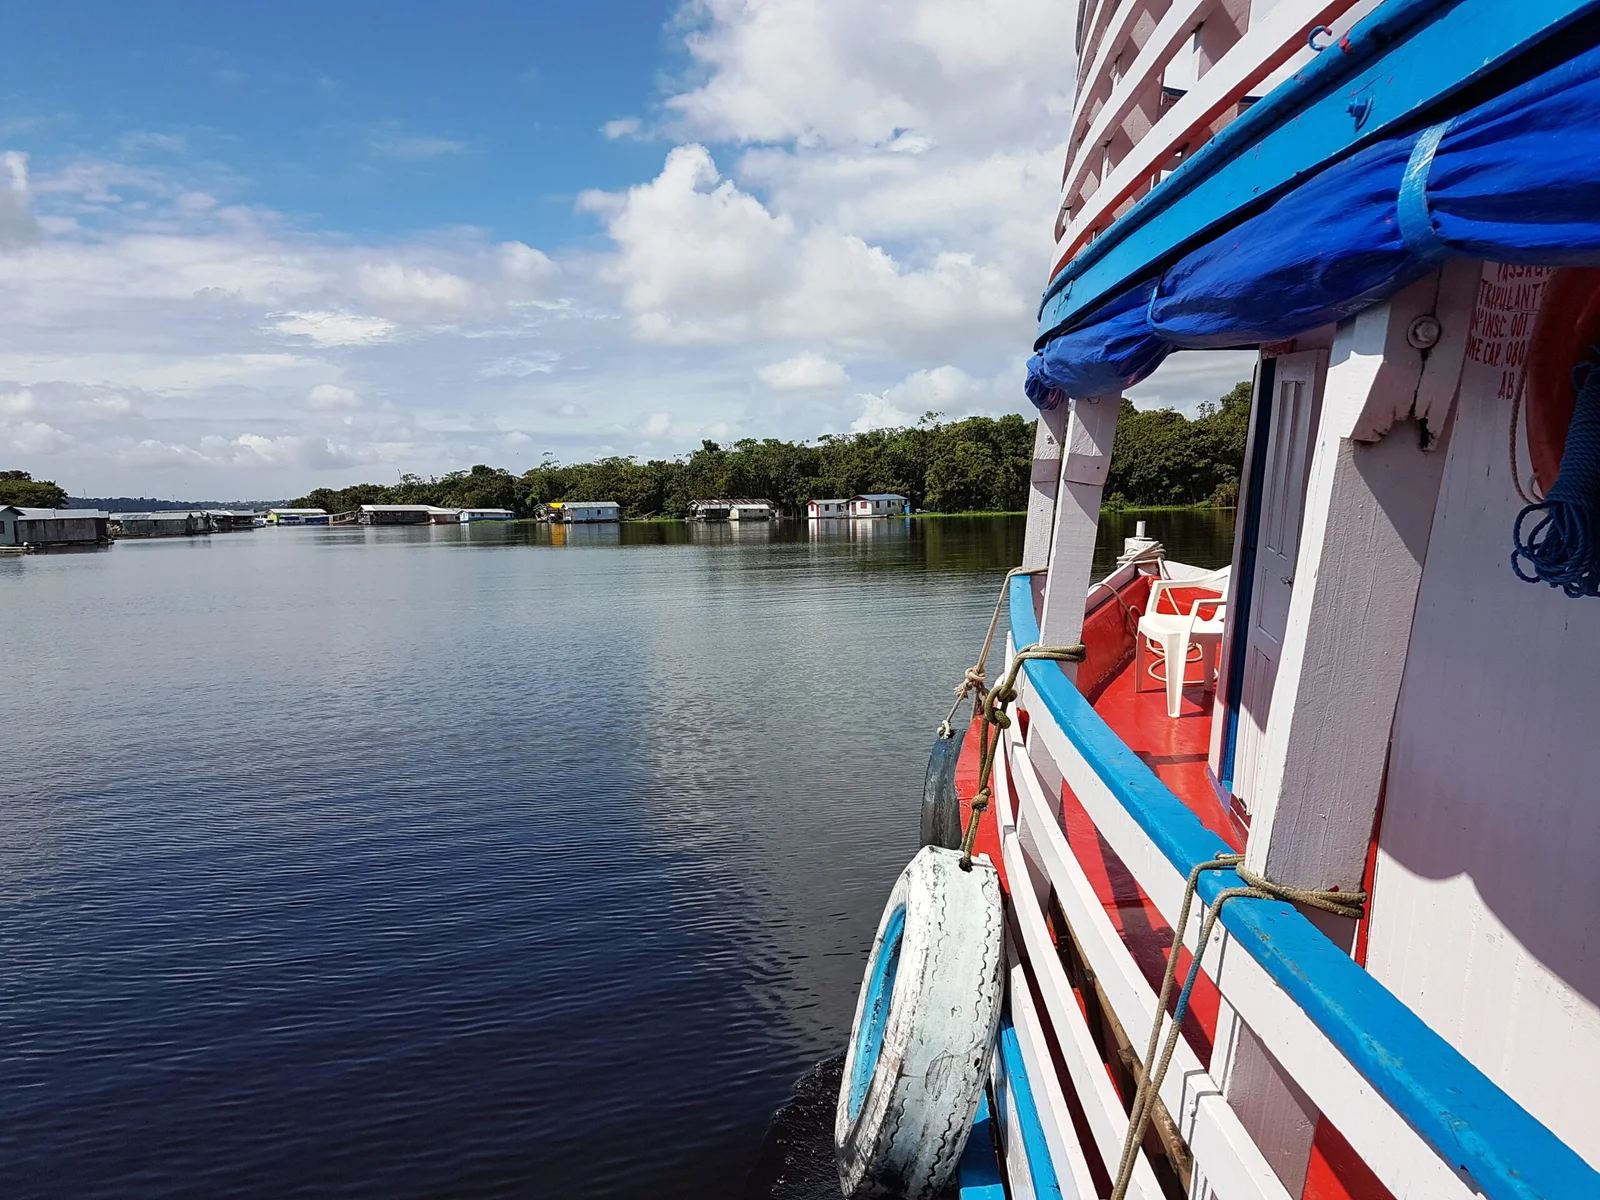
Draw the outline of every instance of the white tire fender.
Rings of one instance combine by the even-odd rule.
[[[929,1200],[944,1188],[960,1159],[988,1077],[1003,995],[1003,903],[998,875],[985,857],[976,858],[968,871],[960,867],[961,852],[930,845],[919,851],[897,880],[879,925],[857,1004],[836,1113],[835,1143],[843,1192],[849,1198],[884,1197]]]

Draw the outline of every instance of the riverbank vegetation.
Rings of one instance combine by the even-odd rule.
[[[29,472],[20,470],[0,470],[0,506],[13,505],[19,507],[66,508],[68,498],[66,492],[53,481],[45,480],[34,480]]]
[[[644,461],[619,455],[573,465],[551,459],[519,475],[486,464],[432,479],[408,474],[395,484],[360,484],[338,489],[318,488],[290,503],[340,513],[368,503],[408,503],[460,507],[505,507],[525,516],[550,500],[616,499],[627,518],[682,517],[693,499],[720,497],[766,498],[784,515],[803,515],[808,499],[847,497],[869,491],[905,494],[914,509],[945,513],[1016,511],[1026,507],[1035,425],[1019,415],[943,422],[931,412],[913,427],[824,436],[811,444],[749,438],[727,445],[706,441],[689,455]],[[1242,382],[1215,404],[1203,404],[1193,420],[1173,410],[1140,411],[1124,398],[1106,496],[1109,506],[1231,505],[1236,497],[1248,423],[1250,388]]]

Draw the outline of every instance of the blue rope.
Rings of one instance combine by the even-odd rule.
[[[1515,575],[1527,583],[1543,582],[1562,589],[1569,597],[1600,596],[1600,538],[1595,537],[1600,521],[1600,347],[1590,347],[1595,356],[1577,365],[1572,372],[1577,398],[1556,479],[1542,503],[1527,505],[1518,515],[1514,528],[1515,548],[1510,558]],[[1524,538],[1524,522],[1535,513],[1543,515]],[[1531,574],[1523,570],[1524,558]]]

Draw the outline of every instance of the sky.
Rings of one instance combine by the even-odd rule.
[[[1030,411],[1020,387],[1048,266],[1072,86],[1071,5],[1057,0],[713,0],[577,3],[152,3],[80,3],[13,10],[0,49],[0,468],[24,468],[82,495],[269,498],[412,472],[430,476],[481,462],[516,469],[607,454],[659,457],[744,437],[807,438],[944,417]],[[1178,355],[1132,394],[1140,404],[1191,408],[1249,375],[1249,354]]]

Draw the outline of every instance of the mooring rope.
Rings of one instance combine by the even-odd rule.
[[[1048,569],[1045,565],[1029,568],[1019,567],[1008,572],[1004,578],[987,633],[975,665],[966,670],[963,680],[955,687],[955,700],[946,717],[939,725],[938,734],[939,738],[949,738],[952,733],[951,722],[965,697],[970,693],[976,693],[973,717],[978,717],[986,692],[986,664],[998,626],[999,620],[1007,600],[1011,581],[1017,577],[1044,573]]]
[[[1141,1147],[1182,1030],[1182,1024],[1208,943],[1223,907],[1235,898],[1278,899],[1307,905],[1336,915],[1357,919],[1364,915],[1366,892],[1300,888],[1276,883],[1243,866],[1243,854],[1219,853],[1211,860],[1198,863],[1189,873],[1173,936],[1143,1064],[1129,1116],[1129,1123],[1110,1200],[1125,1200]],[[1176,1003],[1164,1043],[1161,1036],[1192,905],[1201,873],[1206,871],[1234,869],[1248,886],[1227,888],[1217,894],[1202,921],[1194,954]],[[1158,1044],[1162,1047],[1160,1057],[1153,1070]]]
[[[962,870],[970,871],[979,822],[992,797],[992,773],[1001,731],[1011,726],[1011,719],[1003,709],[1018,697],[1015,682],[1023,664],[1031,660],[1083,662],[1086,654],[1086,647],[1080,643],[1069,646],[1051,647],[1034,644],[1018,650],[1003,681],[983,697],[983,723],[980,729],[980,764],[978,788],[970,804],[970,814],[961,845],[962,856],[959,864]]]
[[[1600,542],[1594,525],[1600,521],[1600,347],[1591,347],[1594,356],[1573,367],[1573,383],[1578,392],[1557,475],[1542,502],[1527,505],[1516,516],[1511,564],[1517,577],[1528,583],[1545,582],[1564,591],[1569,597],[1600,596]],[[1524,537],[1524,521],[1537,513],[1542,516]]]

